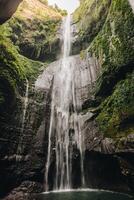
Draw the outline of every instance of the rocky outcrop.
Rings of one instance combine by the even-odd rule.
[[[95,84],[93,95],[94,97],[86,100],[83,104],[83,112],[86,116],[83,127],[83,133],[85,137],[86,153],[88,158],[86,159],[85,164],[87,168],[86,176],[88,181],[90,176],[97,167],[94,162],[92,170],[92,158],[95,157],[100,160],[100,167],[102,166],[101,162],[101,158],[104,157],[103,164],[105,159],[113,159],[113,163],[117,164],[114,168],[119,170],[121,175],[125,182],[119,182],[120,186],[125,184],[129,190],[133,191],[133,186],[132,188],[134,178],[133,174],[134,166],[132,161],[134,154],[134,134],[133,117],[134,113],[133,92],[134,91],[133,84],[133,68],[134,64],[133,47],[133,28],[134,16],[129,1],[119,0],[120,1],[113,0],[115,1],[103,2],[108,3],[105,7],[105,11],[103,16],[105,19],[103,20],[100,12],[103,5],[95,4],[95,1],[82,1],[80,8],[77,9],[74,15],[74,24],[75,22],[74,34],[76,37],[74,41],[74,54],[76,49],[82,49],[81,56],[86,55],[88,50],[89,55],[95,59],[99,69],[98,78]],[[96,26],[94,26],[96,31],[93,31],[94,35],[91,34],[93,29],[90,23],[94,23],[96,19]],[[108,171],[110,170],[110,166],[104,164]],[[86,45],[83,46],[82,39],[86,41]],[[85,35],[87,29],[90,34]],[[81,19],[81,10],[84,16]],[[102,25],[97,29],[99,23]],[[101,181],[106,178],[101,177]],[[95,10],[91,16],[92,10]],[[90,19],[87,23],[88,16]],[[116,162],[114,158],[118,158]],[[90,160],[90,164],[88,164],[88,160]],[[85,47],[88,47],[85,52]],[[105,175],[104,171],[101,174]],[[107,183],[110,189],[111,186]],[[84,29],[83,33],[80,31]],[[81,28],[83,24],[83,29]]]
[[[19,51],[19,53],[33,60],[45,61],[48,60],[55,60],[58,54],[59,54],[60,46],[60,33],[59,29],[60,29],[62,15],[55,9],[52,8],[46,5],[42,2],[39,0],[32,1],[34,0],[27,1],[29,0],[24,0],[21,4],[11,20],[6,24],[5,23],[6,31],[7,31],[9,35],[8,36]]]
[[[133,189],[133,180],[134,182],[133,175],[133,169],[131,163],[132,160],[134,155],[130,153],[111,154],[111,155],[99,153],[91,151],[89,153],[88,150],[85,154],[85,176],[86,186],[87,184],[89,188],[102,188],[107,190],[111,190],[120,192],[120,191],[128,193],[132,193]],[[123,166],[123,161],[125,164],[125,166]]]
[[[133,101],[133,68],[134,62],[133,57],[133,29],[131,29],[132,25],[134,21],[134,16],[132,10],[130,6],[129,1],[120,0],[119,2],[115,0],[110,3],[107,12],[106,18],[103,23],[103,27],[97,32],[97,37],[93,36],[93,41],[90,43],[85,55],[88,50],[90,56],[91,55],[96,59],[99,66],[100,72],[96,83],[94,92],[96,101],[93,101],[99,103],[93,106],[90,99],[86,101],[87,103],[83,105],[84,109],[87,105],[87,108],[92,110],[92,105],[94,108],[94,114],[96,113],[96,118],[100,131],[105,137],[109,137],[113,139],[116,144],[117,149],[124,147],[119,143],[124,138],[132,134],[133,134],[133,110],[134,106]],[[79,16],[79,11],[86,8],[84,6],[87,1],[82,1],[80,8],[76,11],[74,15],[74,19],[79,18],[77,28],[81,30],[80,24],[85,20]],[[98,16],[97,10],[97,6],[94,1],[87,3],[89,4],[88,11],[86,10],[85,19],[87,19],[88,12],[92,12],[90,8],[94,6],[94,10],[96,7],[96,16]],[[88,30],[91,30],[89,23]],[[83,50],[80,54],[84,54]],[[104,21],[99,18],[98,20]],[[93,18],[90,19],[93,21]],[[100,8],[98,12],[101,10]]]
[[[36,38],[36,42],[39,46],[31,48],[38,50],[40,46],[50,53],[50,48],[51,46],[49,37],[52,36],[54,46],[51,50],[52,56],[51,58],[45,54],[48,60],[54,59],[57,54],[54,49],[55,45],[59,45],[58,36],[56,40],[53,36],[53,34],[57,33],[61,18],[61,14],[45,5],[48,14],[45,13],[37,15],[37,9],[43,4],[39,1],[34,1],[37,5],[36,9],[30,11],[33,16],[33,21],[29,20],[26,13],[19,10],[23,9],[27,12],[22,2],[20,7],[12,19],[7,23],[3,24],[0,28],[0,153],[0,182],[4,182],[0,186],[0,198],[15,188],[19,188],[14,191],[9,198],[11,199],[18,198],[22,198],[21,190],[23,194],[23,189],[27,187],[22,184],[22,182],[29,181],[30,188],[34,185],[34,189],[39,184],[43,187],[44,171],[46,155],[44,151],[44,144],[47,140],[47,133],[42,135],[44,128],[47,129],[43,124],[49,124],[47,116],[45,114],[45,110],[49,108],[49,104],[51,101],[49,97],[48,91],[39,92],[34,90],[34,83],[37,77],[47,65],[44,63],[32,60],[27,58],[28,57],[39,60],[36,56],[38,53],[28,55],[28,48],[23,51],[19,50],[15,41],[18,41],[18,46],[21,42],[21,33],[26,39],[27,33],[25,30],[31,28],[30,45],[32,45],[34,39]],[[33,35],[40,25],[44,40],[43,45],[42,43],[40,32]],[[20,196],[14,197],[15,192],[17,194],[20,189]],[[27,83],[28,85],[28,93],[26,97]],[[29,9],[33,8],[31,4]],[[29,27],[32,23],[33,27]],[[29,2],[33,3],[33,0]],[[47,22],[45,21],[47,16]],[[17,37],[17,40],[13,39]]]
[[[73,26],[74,34],[73,45],[73,49],[72,53],[74,54],[78,53],[82,50],[87,48],[97,35],[98,33],[102,28],[104,24],[108,14],[112,0],[104,0],[103,3],[98,0],[97,1],[91,0],[84,0],[82,1],[81,2],[80,7],[76,10],[73,16]]]
[[[81,126],[82,134],[84,138],[85,157],[84,160],[85,182],[88,187],[93,188],[98,188],[117,191],[120,192],[125,192],[129,193],[133,191],[132,182],[133,184],[133,164],[131,163],[131,159],[134,156],[133,151],[133,140],[132,142],[133,135],[131,136],[125,137],[124,144],[125,146],[120,150],[113,138],[106,137],[100,132],[99,127],[96,121],[96,117],[100,111],[96,109],[96,106],[99,105],[99,100],[94,99],[93,91],[95,87],[96,75],[97,68],[95,60],[91,58],[87,57],[82,59],[78,56],[74,56],[74,59],[77,64],[75,64],[75,78],[74,78],[76,86],[76,99],[77,103],[82,104],[83,111],[79,113],[79,117]],[[37,88],[43,90],[50,89],[51,85],[53,81],[53,77],[55,73],[60,65],[60,60],[51,64],[44,72],[39,78],[36,83]],[[80,176],[76,176],[81,173],[80,166],[80,154],[79,150],[74,147],[72,165],[73,172],[72,175],[72,183],[74,188],[77,188],[81,186]],[[53,177],[55,177],[55,151],[53,151],[53,157],[51,160],[50,164],[49,183],[51,188],[53,188]],[[45,126],[42,125],[39,134],[42,139],[45,132]],[[71,120],[70,122],[70,134],[73,133],[73,124],[71,127]],[[48,143],[44,143],[44,147],[47,147]],[[49,116],[47,123],[50,121]],[[36,140],[39,141],[39,138]],[[38,141],[37,146],[38,148]]]
[[[22,200],[29,200],[33,198],[31,196],[30,193],[41,193],[43,190],[42,185],[39,183],[32,182],[28,181],[23,182],[18,188],[17,188],[12,191],[5,199],[6,200],[19,200],[17,199]]]
[[[0,0],[0,24],[4,23],[5,21],[11,18],[11,17],[15,12],[18,6],[21,2],[23,0]]]

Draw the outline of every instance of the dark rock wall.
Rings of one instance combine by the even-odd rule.
[[[10,19],[10,18],[15,12],[18,6],[21,2],[23,0],[0,0],[0,24],[4,23],[6,20]]]
[[[75,36],[72,54],[74,54],[82,50],[80,54],[81,58],[88,54],[92,57],[98,79],[91,84],[87,84],[87,87],[80,90],[83,94],[82,111],[83,128],[82,133],[85,139],[85,158],[84,163],[86,182],[87,186],[93,188],[106,189],[124,192],[134,192],[134,166],[133,159],[134,155],[133,116],[133,69],[134,62],[133,57],[133,30],[134,16],[127,0],[122,0],[102,1],[93,1],[83,0],[80,7],[75,14],[75,28],[73,29]],[[27,39],[27,34],[24,30],[29,29],[31,22],[27,24],[26,22],[13,18],[5,27],[1,28],[0,41],[0,48],[1,52],[0,57],[0,113],[0,180],[0,196],[6,195],[12,190],[7,199],[24,199],[24,193],[39,192],[43,190],[45,166],[47,156],[48,134],[50,117],[51,91],[51,86],[52,82],[47,90],[35,90],[32,85],[42,69],[43,63],[30,61],[26,57],[38,60],[42,60],[42,56],[52,60],[56,58],[56,47],[59,46],[59,36],[53,42],[50,37],[47,44],[32,46],[33,39],[37,42],[39,37],[40,43],[46,36],[46,31],[44,35],[37,34]],[[23,108],[26,86],[26,78],[30,81],[30,85],[28,97],[28,105],[25,118],[24,130],[22,134],[22,126]],[[78,166],[74,172],[73,181],[74,187],[79,187],[80,183],[78,175],[81,172],[78,165],[79,161],[79,152],[74,152],[74,157],[73,164]],[[40,26],[46,26],[50,30],[49,34],[55,35],[56,28],[51,22],[48,24],[41,23]],[[39,20],[34,23],[37,29]],[[20,53],[27,57],[20,56]],[[41,54],[43,48],[45,52]],[[18,154],[18,144],[20,150]],[[87,5],[85,9],[84,2]],[[31,29],[31,33],[35,29]],[[50,173],[50,181],[52,175]],[[16,50],[16,45],[19,51]],[[84,50],[88,47],[85,53]],[[11,43],[11,39],[14,44]]]
[[[43,186],[45,161],[46,157],[46,151],[44,143],[47,141],[47,131],[44,134],[44,130],[49,130],[48,129],[49,124],[48,120],[50,111],[46,111],[49,107],[51,100],[47,91],[35,91],[34,87],[34,83],[37,77],[47,65],[46,63],[35,61],[32,60],[42,60],[37,58],[38,50],[35,56],[31,51],[26,49],[22,50],[18,48],[21,42],[21,38],[25,38],[28,34],[24,31],[26,28],[31,30],[30,34],[30,45],[35,44],[35,48],[39,49],[41,42],[40,33],[38,30],[37,34],[31,34],[37,31],[38,28],[42,26],[42,34],[44,33],[43,41],[47,43],[47,47],[42,44],[42,48],[43,48],[50,53],[50,49],[49,38],[51,34],[56,35],[58,28],[60,24],[61,14],[49,7],[45,6],[45,7],[52,15],[47,16],[47,23],[46,20],[46,15],[44,14],[40,21],[40,15],[36,15],[35,9],[31,11],[34,13],[33,20],[27,19],[20,10],[17,11],[13,18],[6,23],[0,26],[0,182],[4,184],[0,184],[0,197],[8,193],[13,189],[18,187],[22,182],[31,181],[26,184],[30,191],[34,185],[40,185],[40,189],[37,191],[41,191]],[[29,82],[28,101],[24,124],[24,128],[22,126],[24,111],[25,95],[26,91],[27,81]],[[52,56],[46,56],[46,52],[42,56],[49,61],[57,56],[57,53],[54,49],[54,45],[51,51]],[[59,42],[57,38],[56,42],[56,46],[59,46]],[[2,6],[7,5],[0,1]],[[22,3],[19,9],[24,8]],[[17,36],[17,45],[14,40]],[[36,36],[36,44],[34,40]],[[45,114],[48,113],[48,118]],[[28,6],[27,9],[31,9]],[[48,31],[46,34],[46,28]],[[28,59],[27,57],[31,58],[33,59]],[[37,42],[39,38],[39,42]]]
[[[91,56],[96,59],[99,67],[98,79],[97,79],[94,90],[94,101],[90,99],[83,104],[83,113],[92,113],[93,117],[86,120],[84,124],[83,134],[85,135],[85,142],[87,153],[89,156],[85,163],[87,180],[90,180],[90,176],[97,173],[97,166],[95,163],[99,162],[98,167],[100,164],[100,174],[105,177],[100,178],[102,181],[107,182],[107,186],[115,190],[118,189],[124,191],[127,189],[133,191],[133,186],[134,175],[133,177],[134,165],[132,164],[134,153],[134,120],[134,106],[133,69],[134,64],[133,47],[133,33],[134,15],[131,7],[128,1],[122,0],[104,1],[99,4],[99,1],[93,1],[83,0],[80,6],[74,14],[74,33],[75,37],[74,41],[74,53],[78,52],[75,49],[82,49],[81,56],[89,54]],[[117,177],[116,170],[121,172],[117,174],[122,177],[120,184],[118,181],[119,177],[111,182],[109,179],[107,172],[109,169],[113,176]],[[99,155],[94,157],[90,152],[91,150],[105,154],[102,165]],[[108,163],[104,161],[106,157],[112,161],[115,172],[112,172]],[[117,155],[118,158],[115,163],[115,160],[113,153]],[[99,188],[105,186],[104,182],[101,186],[101,180],[100,182]],[[90,184],[95,186],[94,182],[91,183],[93,179],[92,177]],[[104,15],[100,14],[102,8]],[[103,169],[103,163],[105,171],[101,170],[101,166]],[[92,10],[94,10],[93,14],[89,15]],[[92,21],[95,26],[90,26]],[[102,24],[99,27],[100,20]],[[88,30],[90,34],[86,34]],[[88,47],[86,51],[84,47]],[[93,162],[94,158],[97,162]],[[85,41],[84,46],[82,41]],[[122,152],[120,157],[119,152]],[[92,169],[92,162],[94,164]],[[89,159],[91,163],[88,162]]]

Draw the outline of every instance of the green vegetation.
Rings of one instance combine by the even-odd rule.
[[[98,61],[102,66],[101,73],[97,82],[96,87],[96,96],[101,96],[103,100],[105,98],[107,99],[100,105],[101,111],[97,118],[97,120],[100,130],[106,137],[110,137],[114,138],[117,143],[123,138],[130,134],[132,134],[134,130],[133,122],[134,114],[134,74],[126,76],[128,73],[132,72],[134,64],[134,29],[132,28],[134,23],[134,16],[127,0],[113,0],[110,7],[107,19],[102,29],[94,40],[89,47],[88,51],[94,56],[97,57]]]
[[[59,45],[59,39],[57,33],[58,30],[60,25],[61,19],[61,15],[57,10],[46,5],[40,1],[38,0],[33,1],[33,0],[27,1],[29,0],[24,0],[17,11],[12,19],[5,25],[3,26],[6,26],[6,31],[8,32],[8,36],[12,41],[17,48],[20,53],[21,54],[31,59],[40,61],[53,60],[55,59],[58,53],[57,48]]]
[[[106,19],[109,9],[111,1],[112,0],[102,0],[104,1],[96,0],[82,0],[80,6],[75,12],[74,15],[74,23],[78,24],[77,25],[78,33],[78,38],[76,42],[76,43],[80,43],[82,49],[88,47],[89,43],[91,42],[101,29]]]
[[[61,14],[57,11],[48,6],[46,1],[32,0],[24,0],[21,4],[14,16],[14,17],[0,27],[0,109],[1,115],[11,111],[16,103],[18,98],[20,98],[20,95],[24,95],[26,78],[32,83],[33,83],[45,65],[46,64],[39,61],[53,60],[56,56],[56,50],[54,49],[54,45],[58,45],[58,38],[56,38],[56,34],[61,20]]]
[[[132,71],[133,67],[134,59],[134,47],[133,49],[134,43],[134,29],[132,28],[134,23],[134,16],[129,4],[128,1],[124,0],[113,0],[111,5],[107,19],[102,29],[94,40],[91,44],[88,50],[89,50],[92,55],[98,58],[98,60],[102,67],[102,71],[97,85],[97,89],[96,93],[101,96],[106,95],[107,95],[108,92],[106,88],[106,92],[104,86],[108,85],[107,86],[108,90],[112,89],[112,88],[118,81],[120,79],[124,78],[124,74],[130,71]]]
[[[130,134],[134,131],[133,121],[134,113],[134,105],[133,101],[134,95],[134,75],[133,71],[134,61],[134,29],[132,28],[134,23],[134,15],[128,1],[124,0],[105,0],[101,1],[89,0],[82,0],[80,6],[74,14],[74,21],[77,25],[78,31],[78,38],[76,42],[76,49],[78,42],[83,50],[88,46],[88,50],[92,56],[96,58],[101,67],[101,71],[96,84],[95,93],[96,99],[99,99],[99,104],[98,102],[93,110],[97,110],[97,121],[101,132],[106,137],[110,137],[117,141]],[[4,109],[8,103],[9,108],[15,103],[17,95],[23,93],[25,86],[25,79],[30,77],[30,81],[33,82],[36,78],[44,64],[39,61],[51,61],[55,59],[58,53],[57,49],[59,44],[59,39],[57,35],[57,31],[60,25],[62,15],[66,15],[66,11],[62,11],[57,7],[54,8],[47,6],[47,1],[37,0],[24,0],[14,17],[7,23],[1,26],[0,31],[0,110]],[[81,57],[84,57],[84,51],[81,51]]]
[[[131,134],[134,132],[134,126],[133,122],[134,116],[134,73],[128,75],[126,79],[119,82],[116,86],[112,95],[107,98],[106,99],[101,105],[100,108],[101,111],[97,118],[97,121],[99,125],[101,131],[105,136],[119,139],[124,136]]]
[[[63,10],[60,8],[55,4],[56,5],[52,8],[57,12],[59,13],[63,16],[66,16],[67,15],[67,11],[65,10]]]
[[[16,100],[16,96],[17,97],[19,93],[23,95],[24,87],[26,78],[30,80],[30,81],[34,81],[38,74],[43,63],[30,60],[25,57],[21,56],[16,49],[9,39],[6,38],[4,34],[1,35],[2,28],[1,26],[0,37],[0,111],[5,111],[6,113],[7,109],[11,109],[11,106],[15,104]]]
[[[55,20],[41,21],[37,19],[29,23],[28,21],[24,21],[17,18],[13,18],[9,23],[10,31],[10,38],[18,49],[21,54],[29,58],[36,60],[44,61],[52,59],[53,61],[56,57],[58,52],[56,52],[56,47],[59,46],[59,40],[57,36],[56,37],[57,30],[59,26],[59,20]]]
[[[134,22],[134,15],[130,6],[129,2],[126,0],[98,1],[90,0],[83,0],[80,7],[76,11],[74,15],[74,20],[77,24],[79,37],[78,38],[82,48],[87,47],[88,44],[88,49],[87,49],[91,56],[97,58],[98,62],[101,67],[100,74],[98,75],[98,79],[96,83],[95,92],[96,99],[100,99],[100,105],[96,108],[97,112],[96,114],[98,115],[96,119],[101,133],[106,137],[110,137],[114,139],[118,147],[120,146],[120,141],[128,135],[132,134],[134,131],[134,121],[133,123],[134,115],[134,75],[133,71],[134,67],[134,30],[133,26]],[[86,41],[86,45],[83,45],[83,41]],[[85,51],[81,51],[82,57]]]

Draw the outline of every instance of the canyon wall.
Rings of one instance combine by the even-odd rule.
[[[87,71],[89,71],[91,64],[94,68],[97,76],[93,84],[87,84],[81,88],[77,88],[77,95],[82,94],[82,112],[80,113],[83,125],[82,133],[85,139],[85,155],[84,164],[87,187],[114,190],[122,192],[133,193],[134,178],[133,174],[134,166],[133,160],[134,154],[134,94],[134,31],[133,27],[134,21],[134,15],[128,0],[123,0],[86,0],[82,0],[80,6],[74,13],[72,25],[72,30],[74,35],[72,49],[72,54],[79,54],[80,64],[81,73],[88,75]],[[62,17],[60,13],[48,7],[37,0],[35,1],[25,0],[11,20],[0,27],[0,114],[0,182],[4,182],[0,187],[0,196],[9,195],[8,199],[24,199],[23,194],[43,191],[45,164],[47,156],[48,136],[51,108],[51,90],[53,80],[54,64],[49,69],[47,63],[56,60],[59,53],[62,39],[60,34],[61,20]],[[42,73],[46,67],[46,77],[48,81],[45,88],[38,90],[34,87],[34,83],[38,76]],[[79,152],[74,152],[74,167],[77,163],[79,158]],[[74,170],[74,182],[77,183],[77,176],[79,169]],[[89,62],[87,66],[81,64],[85,59]],[[28,104],[26,101],[26,91],[28,85]],[[25,121],[22,120],[24,116],[24,108],[26,108]],[[41,12],[42,6],[45,12]],[[52,161],[53,168],[54,158]],[[35,2],[37,6],[35,10]]]

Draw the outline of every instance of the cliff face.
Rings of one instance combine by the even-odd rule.
[[[85,112],[91,111],[95,114],[94,121],[99,129],[99,133],[105,140],[106,147],[105,151],[106,154],[124,152],[124,154],[118,155],[120,162],[121,173],[123,173],[128,180],[130,176],[132,184],[134,180],[133,175],[133,164],[132,164],[134,148],[134,100],[134,76],[133,72],[134,66],[134,31],[133,27],[134,21],[134,16],[133,11],[128,1],[124,0],[101,1],[94,1],[82,0],[80,6],[74,14],[74,30],[75,38],[73,47],[74,47],[73,53],[75,53],[77,48],[82,50],[81,54],[83,57],[88,55],[94,59],[98,67],[98,76],[93,93],[97,105],[93,103],[92,99],[89,99],[83,107]],[[97,148],[100,146],[94,148],[93,145],[87,147],[87,150],[92,151],[99,151],[103,152],[104,151]],[[91,135],[90,131],[85,134],[87,135]],[[125,152],[129,154],[126,157]]]
[[[101,19],[103,25],[101,29],[98,31],[97,36],[93,38],[87,50],[90,55],[97,59],[98,64],[101,68],[99,74],[96,84],[94,93],[96,98],[99,98],[101,103],[99,107],[100,110],[97,119],[101,132],[107,136],[111,137],[117,141],[123,137],[132,134],[134,130],[133,124],[132,120],[134,115],[133,92],[133,75],[134,57],[133,38],[134,32],[133,28],[134,19],[134,15],[128,1],[120,0],[115,0],[110,2],[104,22],[100,17],[97,22],[98,24]],[[94,14],[96,17],[98,14],[98,10],[101,10],[101,5]],[[83,0],[81,7],[83,7],[87,2]],[[76,12],[74,16],[77,16],[79,12],[80,7]],[[78,24],[78,31],[81,23],[81,18]],[[91,31],[90,25],[87,29]],[[90,21],[93,21],[92,17]],[[89,11],[91,11],[89,6]],[[99,4],[96,5],[99,6]]]
[[[90,0],[84,0],[86,1],[81,1],[81,5],[80,6],[75,12],[73,17],[74,19],[74,24],[76,24],[76,30],[74,43],[73,48],[73,52],[74,54],[79,52],[80,50],[85,49],[88,47],[91,42],[102,28],[108,14],[110,5],[111,4],[111,0],[105,0],[101,2],[102,1],[96,0],[98,1]]]
[[[0,106],[2,110],[6,113],[7,110],[4,111],[5,107],[9,110],[11,109],[10,104],[14,105],[15,101],[15,97],[18,91],[20,91],[21,95],[25,93],[24,90],[25,86],[24,85],[25,79],[31,77],[32,81],[38,73],[40,66],[44,64],[40,62],[33,62],[33,60],[44,61],[51,60],[55,59],[58,53],[55,48],[59,45],[59,39],[58,30],[60,23],[61,19],[61,15],[55,10],[47,6],[39,1],[27,1],[25,0],[20,6],[14,17],[0,27],[0,43],[1,53],[0,55],[1,75]],[[8,91],[6,94],[5,90]],[[44,11],[41,9],[44,8]],[[32,60],[27,59],[31,58]]]
[[[22,0],[0,0],[0,24],[4,23],[6,20],[7,20],[13,15],[16,10],[18,6]]]
[[[77,80],[80,84],[80,77],[87,77],[82,81],[83,86],[77,85],[76,93],[79,99],[81,96],[82,104],[81,120],[83,126],[82,133],[85,138],[85,154],[84,165],[86,181],[87,186],[91,188],[100,188],[133,193],[134,178],[133,174],[134,166],[133,160],[134,154],[134,124],[133,120],[134,116],[134,74],[133,70],[134,62],[134,16],[128,0],[82,0],[80,6],[74,14],[74,20],[72,24],[74,35],[73,47],[72,54],[80,53],[80,57],[76,57],[78,70],[76,70]],[[2,196],[13,190],[7,199],[24,199],[24,193],[41,192],[43,189],[45,165],[47,156],[48,136],[51,108],[51,87],[53,74],[55,69],[52,63],[51,69],[47,68],[45,73],[46,81],[45,88],[36,91],[33,85],[34,82],[43,69],[47,67],[47,63],[56,59],[60,48],[60,32],[58,31],[61,24],[61,14],[40,1],[36,0],[24,0],[17,11],[13,18],[0,27],[0,134],[0,180],[3,184],[0,187],[0,195]],[[73,174],[74,184],[77,185],[79,169],[75,167]],[[74,152],[73,166],[79,163],[79,152]],[[52,161],[52,176],[54,173],[54,157]],[[91,83],[87,82],[90,70]],[[85,59],[88,64],[80,64],[85,62]],[[47,84],[50,84],[47,89]]]
[[[19,7],[13,18],[8,22],[6,28],[8,32],[8,36],[16,47],[18,48],[20,54],[21,54],[31,59],[36,60],[45,61],[48,59],[54,60],[56,57],[58,53],[58,52],[55,47],[59,47],[59,39],[58,30],[62,16],[59,12],[49,7],[44,3],[38,0],[33,1],[33,0],[28,1],[24,0]]]
[[[43,102],[40,106],[40,101],[45,99],[44,93],[34,92],[34,82],[43,69],[47,66],[47,63],[56,58],[58,52],[54,49],[59,45],[59,37],[58,31],[61,21],[62,16],[61,16],[60,12],[47,6],[46,3],[36,0],[24,0],[15,14],[8,22],[0,26],[0,153],[0,182],[4,182],[0,187],[0,196],[6,194],[15,187],[21,184],[21,182],[28,180],[32,182],[25,183],[26,187],[32,187],[34,181],[37,182],[42,182],[43,176],[44,176],[41,171],[44,166],[44,160],[35,153],[32,158],[28,155],[33,151],[34,145],[33,145],[37,130],[44,117],[44,106]],[[40,187],[39,191],[43,185],[35,183],[35,186]],[[38,145],[38,149],[40,149],[40,145]],[[26,101],[28,97],[30,100]],[[26,111],[28,107],[29,112]],[[38,161],[36,163],[36,157]]]

